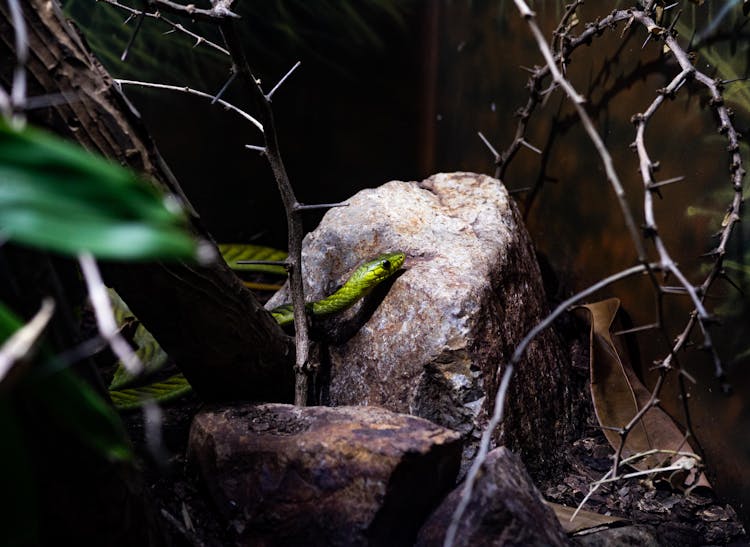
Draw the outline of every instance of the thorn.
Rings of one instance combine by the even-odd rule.
[[[746,74],[746,76],[738,78],[726,80],[721,80],[719,81],[721,85],[726,85],[732,83],[734,83],[740,81],[745,81],[749,79],[749,78]]]
[[[699,255],[699,257],[704,258],[711,258],[719,256],[721,256],[724,254],[718,247],[716,248],[711,250],[703,254]]]
[[[701,319],[701,323],[702,322],[704,326],[717,325],[722,325],[723,323],[722,319],[717,315],[713,314],[711,314],[706,317]]]
[[[294,205],[293,210],[296,211],[309,210],[322,209],[326,209],[338,207],[345,207],[349,205],[347,202],[339,202],[337,203],[332,203],[310,204],[304,204],[298,203]]]
[[[515,189],[511,190],[508,190],[509,195],[514,195],[530,191],[534,187],[523,187]]]
[[[258,151],[261,155],[266,153],[266,148],[262,146],[259,146],[247,144],[246,146],[245,144],[245,148],[252,150]]]
[[[486,138],[481,131],[477,131],[478,135],[481,140],[494,156],[496,162],[500,158],[500,154],[498,152],[491,144]]]
[[[723,374],[717,379],[720,383],[720,388],[723,394],[727,396],[731,395],[733,393],[733,389],[731,385],[725,378]]]
[[[650,191],[651,190],[664,186],[678,182],[682,182],[687,177],[683,176],[677,176],[679,177],[674,177],[663,181],[650,183],[647,187]]]
[[[697,384],[697,379],[689,373],[683,368],[679,368],[681,369],[678,369],[678,373],[683,376],[694,385]],[[688,393],[688,397],[690,396]]]
[[[542,155],[542,151],[538,148],[532,145],[523,139],[520,139],[520,144],[527,147],[528,148],[540,155]]]
[[[272,96],[297,68],[301,65],[301,61],[297,61],[292,67],[279,81],[265,97],[268,102],[271,102]]]
[[[683,295],[687,293],[687,288],[680,286],[661,286],[660,291],[665,294],[674,294]]]
[[[211,102],[212,105],[216,103],[220,99],[231,84],[237,76],[237,72],[233,69],[230,71],[230,75],[228,79],[213,98]]]
[[[621,336],[627,334],[649,330],[659,328],[659,323],[652,323],[649,324],[622,330],[613,333],[614,336]]]
[[[129,51],[133,44],[140,30],[142,25],[145,18],[145,12],[140,12],[137,17],[136,25],[124,50],[120,58],[122,62],[126,61]]]
[[[728,283],[735,289],[739,292],[740,295],[744,297],[744,293],[740,287],[731,279],[724,269],[722,269],[718,274],[720,278],[724,280]]]

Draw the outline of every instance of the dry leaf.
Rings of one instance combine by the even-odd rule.
[[[547,501],[546,504],[551,507],[554,512],[564,531],[568,534],[572,534],[593,528],[602,527],[608,527],[614,524],[621,524],[628,521],[623,518],[605,515],[585,510],[578,510],[575,519],[571,522],[571,518],[577,509],[567,506]]]
[[[591,393],[597,418],[608,441],[616,451],[622,441],[618,430],[626,426],[638,412],[642,408],[649,404],[651,394],[637,376],[619,338],[611,336],[611,328],[617,317],[620,306],[620,299],[613,298],[583,306],[590,313],[591,327],[590,352],[590,369]],[[656,449],[670,451],[693,451],[681,430],[666,412],[657,406],[652,406],[628,434],[622,453],[623,458]],[[644,470],[667,465],[671,458],[669,454],[654,454],[629,464],[635,469]],[[690,473],[684,473],[688,483],[683,484],[683,488],[694,487],[698,484],[711,488],[702,472],[698,477],[693,476],[691,481]]]

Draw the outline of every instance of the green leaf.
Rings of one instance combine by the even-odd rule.
[[[131,460],[133,456],[129,442],[120,418],[110,404],[100,397],[89,385],[67,369],[49,371],[40,366],[35,366],[14,388],[36,408],[62,429],[70,431],[84,443],[108,459],[116,461],[124,461]],[[4,342],[11,335],[22,326],[21,320],[0,302],[0,343]],[[48,351],[43,350],[40,357],[46,357],[54,362]]]
[[[4,504],[5,509],[0,512],[0,526],[4,545],[38,545],[39,517],[37,493],[37,485],[30,463],[31,459],[21,425],[6,395],[0,394],[0,430],[3,436],[3,448],[0,452],[0,490],[8,503]]]
[[[285,276],[286,270],[283,265],[263,264],[240,264],[239,261],[246,261],[250,260],[261,261],[276,261],[280,262],[286,260],[287,256],[286,251],[263,246],[249,244],[227,243],[222,243],[217,246],[223,258],[230,268],[237,271],[246,271],[270,273]]]
[[[59,426],[72,432],[84,443],[111,461],[130,461],[134,457],[121,421],[113,407],[103,399],[85,382],[66,369],[36,380],[30,387],[38,397],[39,403],[44,405],[51,420],[55,421]]]
[[[164,258],[190,258],[196,255],[198,242],[187,233],[185,216],[172,198],[160,195],[157,190],[130,171],[54,136],[31,128],[17,130],[0,121],[0,233],[20,243],[68,254],[88,251],[101,258],[130,260]]]

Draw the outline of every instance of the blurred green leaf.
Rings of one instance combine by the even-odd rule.
[[[45,370],[43,366],[32,367],[11,393],[0,393],[0,411],[8,410],[10,406],[7,402],[10,397],[23,397],[26,403],[36,409],[51,422],[77,436],[81,442],[96,450],[100,454],[112,461],[124,461],[132,459],[133,455],[122,423],[111,405],[103,399],[85,382],[68,369],[54,370]],[[0,344],[22,326],[22,322],[0,302]],[[42,351],[40,359],[55,360],[46,352]],[[0,417],[0,421],[8,421],[7,417]]]
[[[185,217],[175,202],[171,202],[130,171],[49,134],[30,128],[16,130],[0,122],[0,233],[20,243],[68,254],[89,251],[100,258],[123,259],[189,258],[196,256],[198,242],[185,231]]]
[[[218,247],[222,257],[231,269],[238,271],[262,272],[286,276],[286,270],[284,266],[272,264],[241,264],[240,261],[267,261],[282,262],[286,260],[287,256],[287,252],[282,250],[253,244],[221,243]]]
[[[38,545],[39,521],[38,502],[36,494],[37,486],[30,463],[31,460],[21,426],[7,397],[0,395],[0,429],[3,435],[3,448],[0,452],[0,489],[8,503],[4,504],[5,509],[0,512],[0,525],[4,545]]]
[[[48,416],[62,428],[67,429],[78,436],[81,441],[111,461],[129,461],[134,457],[120,418],[109,403],[104,401],[88,384],[66,369],[37,380],[31,386],[40,403],[47,407]]]

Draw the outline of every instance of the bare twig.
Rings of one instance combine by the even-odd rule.
[[[187,86],[179,86],[140,81],[120,79],[113,79],[114,82],[119,85],[131,85],[148,88],[152,88],[168,90],[186,93],[209,99],[214,102],[216,98],[214,95],[193,89]],[[235,112],[244,118],[249,121],[263,132],[263,125],[254,117],[232,104],[219,98],[217,102],[226,108]]]
[[[88,252],[79,254],[78,259],[84,279],[86,283],[90,299],[96,318],[98,328],[101,335],[109,344],[114,354],[120,359],[127,370],[134,375],[139,373],[144,367],[132,349],[119,332],[106,288],[102,280],[95,258]]]
[[[54,313],[55,307],[55,303],[50,297],[42,301],[40,309],[31,320],[14,333],[5,341],[0,349],[0,383],[1,385],[15,363],[28,358],[30,354],[34,349]]]
[[[584,497],[569,519],[572,522],[588,500],[596,491],[598,488],[604,484],[622,479],[651,474],[657,474],[662,472],[685,469],[689,469],[692,465],[686,462],[672,466],[650,469],[627,474],[620,476],[613,476],[613,469],[608,470],[602,478],[590,485],[589,491]],[[673,456],[680,456],[693,459],[697,463],[702,463],[702,458],[698,455],[692,452],[657,449],[653,449],[647,451],[635,454],[623,460],[622,463],[627,464],[646,457],[657,454],[665,454]]]
[[[506,365],[501,382],[495,397],[493,414],[483,431],[478,452],[467,474],[461,493],[461,498],[451,518],[451,522],[444,541],[444,547],[453,547],[458,526],[470,500],[479,471],[486,458],[493,433],[495,429],[502,419],[502,411],[508,384],[512,376],[514,368],[520,361],[524,353],[533,339],[552,324],[558,317],[576,303],[617,281],[647,271],[646,265],[637,265],[612,275],[602,280],[562,302],[542,321],[533,328],[518,344],[510,360]],[[653,264],[647,267],[654,268]]]
[[[190,17],[192,19],[215,23],[227,18],[238,19],[241,17],[229,9],[233,0],[216,0],[212,2],[212,7],[208,9],[197,8],[194,4],[182,4],[168,0],[151,0],[154,4],[163,9],[179,15]]]
[[[10,93],[0,86],[0,111],[8,120],[17,125],[23,125],[25,121],[24,111],[26,106],[27,93],[26,64],[29,55],[27,30],[21,6],[18,0],[8,0],[8,5],[14,29],[15,61],[12,84]]]
[[[171,27],[167,33],[178,32],[191,38],[197,42],[202,43],[226,55],[230,55],[228,51],[218,44],[201,36],[185,27],[181,23],[177,23],[164,16],[161,12],[157,11],[153,12],[139,10],[123,4],[117,0],[99,0],[128,13],[132,16],[137,16],[142,15],[146,18],[150,18],[161,21]]]
[[[444,547],[453,547],[460,521],[470,501],[475,481],[481,466],[484,462],[489,451],[491,435],[483,435],[480,443],[478,452],[467,475],[461,494],[459,502],[452,516],[444,541]],[[502,420],[504,405],[509,384],[513,374],[513,363],[507,365],[495,397],[493,414],[484,432],[494,430]]]
[[[287,215],[288,243],[288,258],[289,284],[294,312],[296,350],[295,367],[296,372],[295,405],[306,405],[308,391],[308,377],[314,373],[309,361],[310,345],[302,273],[302,263],[301,254],[304,231],[302,223],[300,204],[296,197],[281,156],[270,98],[263,91],[259,79],[255,77],[247,61],[243,45],[231,20],[223,19],[218,21],[232,59],[233,69],[246,84],[253,96],[263,121],[265,146],[264,152],[273,173]]]
[[[205,547],[206,544],[198,537],[196,533],[188,529],[186,525],[170,513],[163,507],[160,512],[163,517],[178,530],[189,543],[195,547]]]
[[[681,70],[666,87],[662,89],[646,111],[633,117],[637,130],[634,146],[638,154],[640,170],[644,185],[644,234],[653,241],[659,260],[647,270],[655,292],[657,320],[651,327],[659,328],[666,335],[663,314],[662,295],[675,290],[662,285],[653,273],[657,269],[673,275],[680,284],[679,290],[691,298],[695,309],[659,366],[661,374],[652,392],[651,400],[621,430],[621,441],[615,456],[612,473],[615,477],[627,435],[648,409],[656,404],[666,373],[674,367],[679,373],[678,380],[687,426],[687,436],[692,435],[682,369],[677,362],[677,353],[687,345],[687,341],[695,325],[700,327],[704,339],[703,348],[711,352],[717,377],[723,380],[723,369],[707,328],[711,318],[703,302],[714,280],[721,275],[723,257],[735,223],[739,221],[742,202],[742,180],[745,174],[740,153],[739,138],[721,94],[722,82],[711,78],[696,69],[685,51],[676,40],[673,29],[680,13],[676,14],[667,28],[661,26],[650,16],[656,4],[651,0],[643,9],[616,10],[608,16],[588,25],[585,31],[578,37],[566,37],[559,40],[557,53],[553,55],[534,20],[534,13],[523,0],[514,0],[521,15],[528,23],[546,63],[546,67],[533,69],[529,84],[530,94],[526,107],[519,112],[520,118],[512,145],[498,158],[498,176],[502,177],[508,164],[524,142],[524,136],[530,115],[547,91],[541,91],[543,77],[551,75],[555,84],[564,90],[575,107],[581,121],[603,161],[607,175],[620,201],[620,207],[641,263],[646,266],[646,253],[607,150],[597,133],[583,106],[582,98],[562,75],[556,65],[563,67],[571,51],[620,21],[627,20],[626,30],[635,22],[646,28],[650,38],[664,41],[669,52],[676,58]],[[699,286],[693,285],[678,267],[660,236],[654,215],[652,194],[660,187],[680,181],[683,176],[656,183],[653,179],[656,163],[651,161],[646,149],[644,134],[648,122],[667,97],[671,98],[691,79],[706,87],[711,95],[710,105],[714,108],[720,123],[719,130],[729,141],[730,164],[729,169],[734,196],[719,234],[720,242],[710,254],[714,261],[710,272]],[[565,26],[561,22],[556,33]]]

